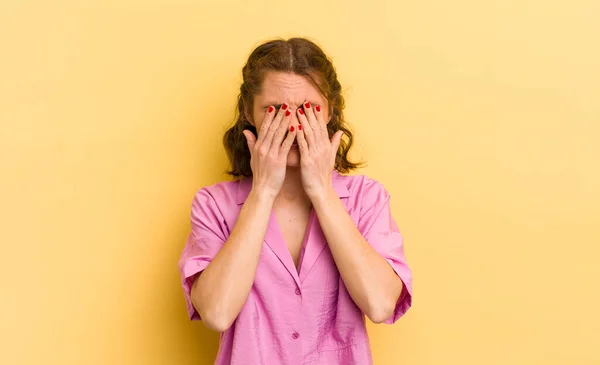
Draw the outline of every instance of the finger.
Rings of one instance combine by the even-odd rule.
[[[265,133],[264,139],[261,145],[261,148],[265,148],[268,151],[271,147],[273,138],[280,125],[282,120],[283,120],[284,116],[289,116],[290,112],[288,109],[288,105],[284,103],[279,110],[277,114],[273,120],[267,128],[263,133]],[[264,129],[261,125],[261,131]]]
[[[306,101],[303,105],[304,112],[311,127],[314,133],[313,133],[315,137],[315,141],[322,137],[321,135],[322,133],[322,129],[318,121],[315,116],[313,109],[310,103],[311,102]]]
[[[319,105],[315,105],[313,109],[314,110],[314,114],[317,120],[322,132],[328,135],[327,128],[327,122],[325,121],[321,106]]]
[[[269,127],[277,113],[276,114],[275,109],[273,106],[269,106],[263,118],[262,125],[261,123],[261,128],[258,132],[257,130],[258,137],[257,141],[258,143],[262,143],[266,134],[266,131],[268,131]]]
[[[311,147],[315,145],[315,139],[314,132],[307,119],[304,111],[302,107],[301,107],[297,109],[298,119],[300,123],[301,131],[305,139],[308,144],[308,147]]]
[[[279,155],[278,151],[281,146],[283,140],[290,127],[292,119],[290,110],[286,110],[284,118],[280,123],[278,128],[275,133],[272,140],[271,146],[271,150],[278,150],[274,152]]]
[[[283,141],[279,152],[279,156],[287,156],[295,139],[297,135],[297,128],[290,126],[289,131],[286,138]]]
[[[255,135],[250,131],[248,130],[244,130],[243,133],[245,137],[250,151],[252,151],[257,140]]]
[[[309,156],[309,148],[308,143],[305,136],[306,136],[304,132],[306,128],[302,127],[302,124],[298,126],[297,131],[296,138],[300,152],[301,156]]]
[[[343,131],[337,131],[333,136],[331,140],[332,154],[332,162],[335,163],[335,161],[337,154],[341,141],[341,139],[343,135]]]

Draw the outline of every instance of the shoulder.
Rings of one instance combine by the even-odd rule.
[[[383,184],[377,180],[365,175],[345,175],[337,174],[336,178],[338,184],[341,184],[347,188],[350,198],[358,202],[362,205],[369,205],[381,200],[385,200],[389,199],[389,194]]]
[[[356,175],[354,176],[340,176],[340,178],[348,188],[348,200],[345,205],[349,212],[354,218],[358,229],[363,235],[369,233],[375,224],[382,224],[387,225],[391,216],[390,195],[382,183],[377,180],[364,175]]]
[[[202,187],[195,194],[192,204],[193,210],[206,210],[221,211],[226,210],[230,207],[236,206],[236,197],[237,197],[239,181],[225,181]]]

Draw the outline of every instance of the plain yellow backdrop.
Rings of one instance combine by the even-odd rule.
[[[593,0],[551,1],[328,1],[18,0],[0,4],[0,364],[116,364],[211,364],[215,356],[218,336],[187,320],[176,264],[188,231],[191,199],[199,187],[223,180],[226,158],[219,139],[232,119],[242,66],[252,48],[271,37],[307,36],[320,44],[333,59],[347,96],[347,116],[354,126],[358,144],[354,155],[369,162],[363,172],[383,182],[392,195],[392,209],[406,240],[406,253],[415,275],[413,308],[396,326],[369,326],[376,365],[468,364],[527,365],[600,365],[600,144],[600,2]]]

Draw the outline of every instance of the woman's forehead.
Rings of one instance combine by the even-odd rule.
[[[294,105],[300,105],[305,101],[311,101],[314,103],[325,104],[326,98],[321,94],[319,90],[308,77],[292,73],[282,72],[268,72],[263,81],[260,94],[256,96],[256,100],[261,104],[276,105],[285,102]]]

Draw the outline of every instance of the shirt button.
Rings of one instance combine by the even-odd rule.
[[[292,335],[293,340],[294,339],[298,339],[300,335],[296,332],[295,331]]]
[[[297,288],[295,291],[296,296],[297,295],[300,295],[301,293],[300,289]]]

